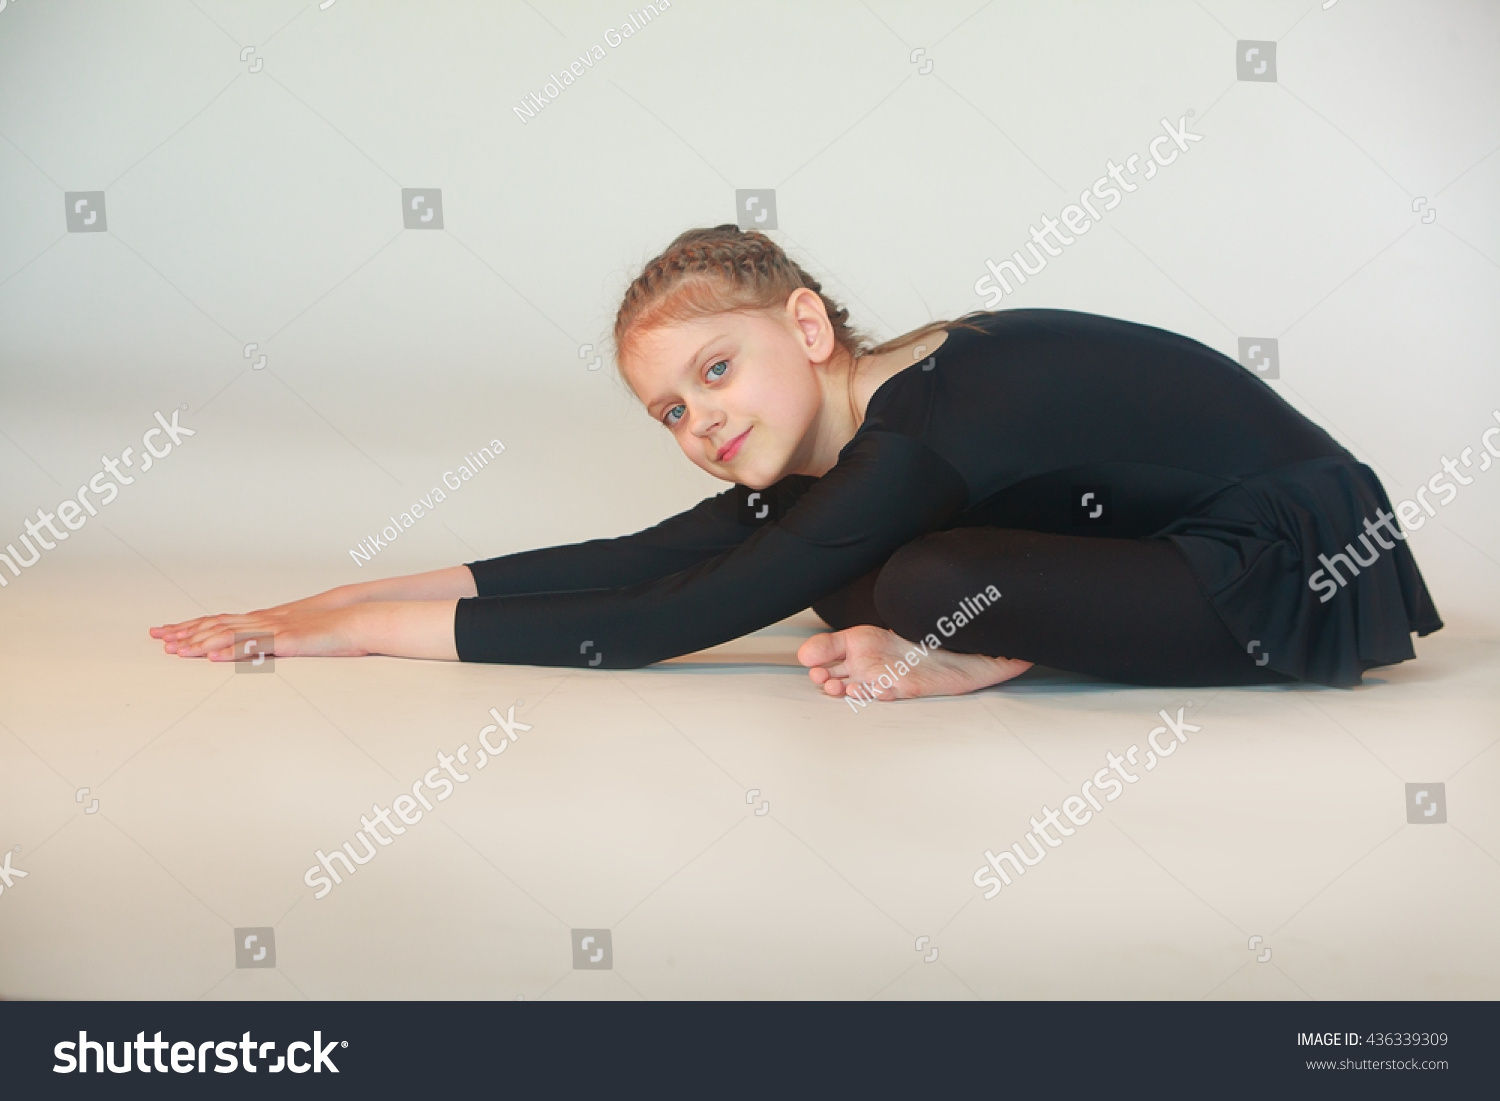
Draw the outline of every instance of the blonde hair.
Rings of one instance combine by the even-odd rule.
[[[917,337],[955,325],[971,328],[967,315],[957,321],[935,321],[878,345],[849,322],[849,311],[822,292],[821,285],[772,240],[758,231],[741,231],[734,223],[684,231],[647,264],[626,290],[615,320],[613,336],[617,366],[629,352],[634,334],[668,323],[695,319],[723,312],[777,309],[783,306],[794,291],[803,286],[819,295],[833,329],[835,342],[852,360],[897,348]]]

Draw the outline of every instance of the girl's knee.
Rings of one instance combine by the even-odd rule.
[[[928,534],[907,544],[893,554],[875,581],[874,603],[892,630],[906,639],[920,638],[940,627],[939,618],[955,616],[955,609],[965,609],[966,619],[984,612],[986,622],[978,628],[986,637],[1001,628],[999,611],[991,611],[1000,593],[1011,594],[1025,555],[1024,548],[1016,545],[1010,533],[992,529],[960,528]],[[954,645],[963,640],[973,641],[975,629],[962,627]],[[1005,619],[1014,620],[1015,600],[1010,600]]]
[[[940,612],[934,610],[948,590],[958,583],[961,560],[953,552],[953,532],[937,532],[918,538],[898,549],[880,570],[874,585],[874,604],[890,629],[905,638],[919,637],[932,629],[932,618]]]
[[[967,545],[970,531],[966,529],[953,529],[924,535],[907,543],[894,552],[880,571],[876,582],[877,592],[883,586],[888,587],[939,582],[952,578],[972,562],[974,554]]]

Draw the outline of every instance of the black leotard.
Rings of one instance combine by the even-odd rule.
[[[1407,545],[1399,541],[1326,603],[1307,584],[1321,553],[1340,553],[1389,502],[1373,473],[1254,374],[1198,341],[1153,327],[1074,311],[1017,308],[979,316],[980,332],[955,326],[934,356],[885,380],[870,398],[862,425],[823,478],[791,475],[758,495],[739,485],[637,534],[524,552],[469,564],[480,596],[459,601],[454,635],[461,660],[630,669],[727,641],[794,614],[877,568],[902,546],[928,533],[975,525],[1129,539],[1169,539],[1181,550],[1204,592],[1240,644],[1256,640],[1281,674],[1331,684],[1355,684],[1364,668],[1413,657],[1409,632],[1427,633],[1442,626]]]

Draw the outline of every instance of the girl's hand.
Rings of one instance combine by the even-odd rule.
[[[235,634],[271,636],[270,648],[259,647],[253,652],[279,656],[360,656],[372,654],[457,661],[454,620],[457,598],[411,601],[369,601],[333,607],[318,607],[313,599],[239,615],[225,614],[204,617],[149,629],[152,636],[163,641],[165,652],[183,657],[206,657],[213,661],[245,660],[253,655],[235,652]]]
[[[226,614],[202,617],[180,623],[151,628],[150,635],[163,641],[165,652],[183,657],[206,657],[212,661],[232,661],[249,655],[235,655],[235,635],[271,635],[272,646],[261,646],[256,652],[277,656],[360,656],[370,653],[355,636],[357,608],[314,609],[299,602],[238,615]]]

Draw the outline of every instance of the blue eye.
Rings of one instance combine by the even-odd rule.
[[[705,377],[713,382],[723,378],[728,368],[728,361],[720,361],[714,362],[705,372]],[[673,413],[679,410],[685,410],[685,406],[679,404],[669,408],[664,415],[663,423],[670,427],[680,422],[681,416],[673,417]],[[718,368],[723,368],[722,372]]]

